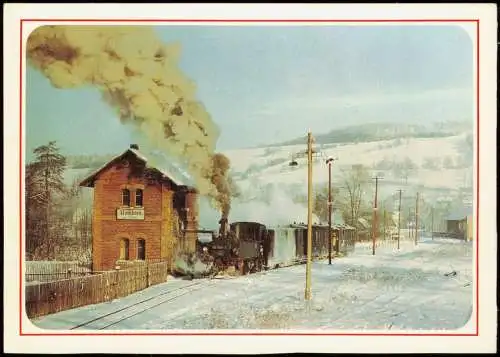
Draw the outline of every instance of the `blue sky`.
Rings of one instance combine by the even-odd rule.
[[[179,65],[185,74],[197,83],[198,96],[220,128],[221,133],[218,143],[218,151],[281,141],[304,135],[309,128],[315,132],[326,132],[336,127],[367,122],[401,121],[411,123],[429,123],[441,120],[472,120],[473,111],[473,51],[471,39],[462,28],[454,26],[335,26],[162,26],[156,28],[159,36],[167,42],[180,42],[182,49]],[[65,154],[99,154],[120,152],[133,141],[129,129],[121,124],[111,108],[101,101],[99,92],[92,88],[56,90],[38,71],[27,68],[26,141],[28,155],[34,148],[51,140],[56,140]]]

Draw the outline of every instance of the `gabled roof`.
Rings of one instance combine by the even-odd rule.
[[[365,229],[370,227],[370,224],[365,218],[361,217],[359,219],[358,217],[358,222],[364,229],[365,227]]]
[[[96,179],[98,175],[111,166],[125,157],[126,155],[131,154],[144,163],[148,169],[156,170],[161,174],[163,178],[168,179],[177,186],[194,190],[193,179],[176,165],[168,160],[166,156],[158,152],[153,152],[146,155],[138,150],[133,148],[129,148],[121,154],[116,156],[81,181],[80,186],[89,187],[93,187]]]

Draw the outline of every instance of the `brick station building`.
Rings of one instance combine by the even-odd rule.
[[[139,150],[138,146],[133,144],[122,154],[114,158],[82,181],[79,186],[93,188],[92,248],[93,262],[93,270],[106,270],[113,269],[119,260],[147,260],[166,259],[171,265],[177,251],[196,251],[196,233],[198,226],[198,195],[196,189],[186,184],[181,174],[174,175],[165,158],[157,153],[148,157]]]

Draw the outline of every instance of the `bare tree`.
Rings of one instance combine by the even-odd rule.
[[[328,216],[329,212],[328,207],[328,183],[317,188],[315,191],[313,206],[313,213],[324,223],[328,222]],[[340,207],[341,203],[338,199],[339,193],[339,187],[334,187],[332,183],[332,199],[333,205],[332,210],[334,211]]]
[[[76,179],[68,190],[66,198],[62,204],[64,219],[67,224],[66,231],[65,244],[67,249],[71,255],[71,259],[76,259],[86,263],[90,262],[91,242],[92,203],[91,200],[87,199],[82,193],[82,189]]]
[[[369,174],[366,168],[361,165],[353,165],[351,170],[343,171],[343,186],[345,189],[346,194],[345,201],[346,210],[344,212],[344,216],[351,226],[357,227],[358,220],[361,216],[363,199],[363,195],[369,180]]]

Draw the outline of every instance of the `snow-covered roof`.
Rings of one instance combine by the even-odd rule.
[[[156,170],[161,173],[163,177],[168,179],[173,182],[176,186],[180,186],[194,188],[194,179],[182,169],[165,155],[160,152],[156,151],[151,152],[146,155],[146,154],[134,148],[130,148],[121,154],[114,157],[108,162],[92,173],[83,180],[81,181],[80,186],[93,187],[96,177],[103,171],[117,161],[123,158],[126,154],[132,153],[136,158],[145,163],[147,168]]]
[[[370,225],[368,221],[364,218],[360,217],[359,219],[358,217],[358,221],[364,228],[368,228]]]
[[[332,227],[335,229],[354,230],[355,228],[347,224],[336,224]]]
[[[134,149],[129,149],[138,155],[143,158],[143,160],[147,162],[149,158],[149,160],[151,167],[159,171],[166,177],[170,178],[175,183],[180,186],[195,186],[194,181],[192,177],[172,159],[168,158],[166,154],[159,151],[151,151],[145,158],[144,154]]]
[[[197,236],[198,241],[203,242],[211,242],[213,239],[213,233],[211,232],[199,232],[198,231]]]

